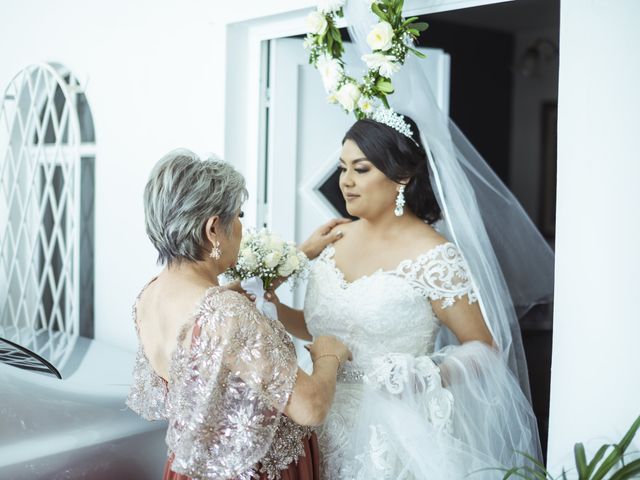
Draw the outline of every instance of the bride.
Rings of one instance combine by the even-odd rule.
[[[351,349],[354,361],[340,372],[334,403],[319,434],[322,477],[328,479],[375,478],[425,478],[448,479],[462,478],[475,471],[475,478],[497,478],[498,471],[485,469],[524,463],[516,451],[539,457],[537,430],[529,402],[498,352],[498,347],[479,308],[477,291],[463,253],[432,226],[441,218],[441,211],[430,183],[426,154],[415,123],[408,117],[403,118],[414,134],[401,133],[389,125],[369,119],[358,120],[345,135],[340,157],[340,186],[349,214],[360,219],[339,227],[343,234],[335,243],[324,248],[312,266],[303,311],[294,310],[275,299],[279,318],[291,333],[308,340],[321,335],[336,335]],[[438,331],[446,326],[462,345],[436,351]]]
[[[516,311],[522,312],[536,303],[548,301],[553,291],[553,254],[509,190],[500,181],[456,126],[439,108],[417,59],[409,55],[401,70],[393,75],[394,93],[388,99],[395,111],[381,106],[355,123],[343,138],[339,161],[341,190],[349,213],[359,220],[336,227],[342,235],[324,235],[337,240],[320,251],[317,231],[302,248],[314,260],[302,312],[277,302],[278,316],[289,332],[308,341],[320,335],[333,335],[343,340],[353,353],[353,361],[340,370],[333,404],[318,434],[321,453],[321,475],[326,479],[420,479],[503,478],[504,469],[531,465],[541,458],[536,421],[530,405],[526,365]],[[368,53],[367,37],[374,20],[367,2],[346,2],[344,13],[350,36],[359,52]]]

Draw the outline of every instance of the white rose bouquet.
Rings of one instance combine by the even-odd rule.
[[[302,277],[308,270],[308,258],[298,249],[293,242],[286,242],[276,235],[271,233],[264,228],[258,232],[250,230],[243,235],[236,265],[226,272],[229,277],[238,280],[246,280],[256,277],[260,279],[264,290],[268,290],[276,279],[280,277],[296,280]]]

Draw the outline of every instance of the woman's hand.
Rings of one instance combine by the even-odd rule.
[[[352,355],[347,346],[334,336],[320,336],[315,339],[315,341],[307,347],[311,355],[312,361],[314,361],[323,356],[336,356],[341,364],[343,364],[347,361],[352,360]]]
[[[299,248],[311,261],[318,256],[327,245],[336,241],[342,237],[343,233],[338,227],[343,224],[351,222],[351,220],[346,218],[337,218],[329,221],[314,231],[307,240],[302,243]]]

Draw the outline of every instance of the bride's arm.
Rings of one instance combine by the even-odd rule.
[[[279,319],[283,324],[289,333],[298,338],[311,341],[313,338],[307,329],[303,311],[292,308],[280,302],[274,292],[280,285],[286,281],[286,278],[278,278],[273,282],[272,291],[267,294],[267,299],[276,305]],[[327,245],[339,239],[343,236],[343,232],[337,227],[352,220],[344,218],[337,218],[329,221],[321,226],[312,233],[309,238],[300,245],[299,249],[311,260],[315,259]]]
[[[432,308],[440,321],[451,330],[461,344],[469,344],[472,342],[479,342],[495,350],[497,347],[491,334],[485,322],[477,301],[473,303],[469,303],[468,295],[456,300],[454,304],[444,309],[439,300],[431,301]],[[449,385],[452,379],[449,370],[447,362],[440,359],[439,363],[435,358],[440,371],[440,375],[443,386]],[[474,361],[467,362],[467,367],[476,370],[476,374],[480,374],[481,368]]]
[[[480,341],[490,346],[495,346],[493,337],[486,325],[477,301],[470,303],[466,294],[463,298],[457,299],[453,305],[443,308],[439,300],[431,301],[431,304],[436,315],[440,321],[452,331],[461,344],[473,341]]]
[[[313,338],[307,329],[303,311],[301,310],[295,309],[281,303],[276,295],[272,292],[267,294],[267,299],[276,305],[278,315],[278,319],[284,326],[288,333],[303,340],[313,341]]]

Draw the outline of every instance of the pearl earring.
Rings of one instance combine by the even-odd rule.
[[[222,252],[220,248],[220,243],[217,239],[214,243],[210,255],[210,257],[214,259],[215,260],[219,260],[221,257]]]
[[[396,206],[394,212],[395,216],[399,217],[403,215],[404,211],[405,199],[404,195],[405,187],[404,185],[401,185],[398,191],[395,204],[396,204]]]

